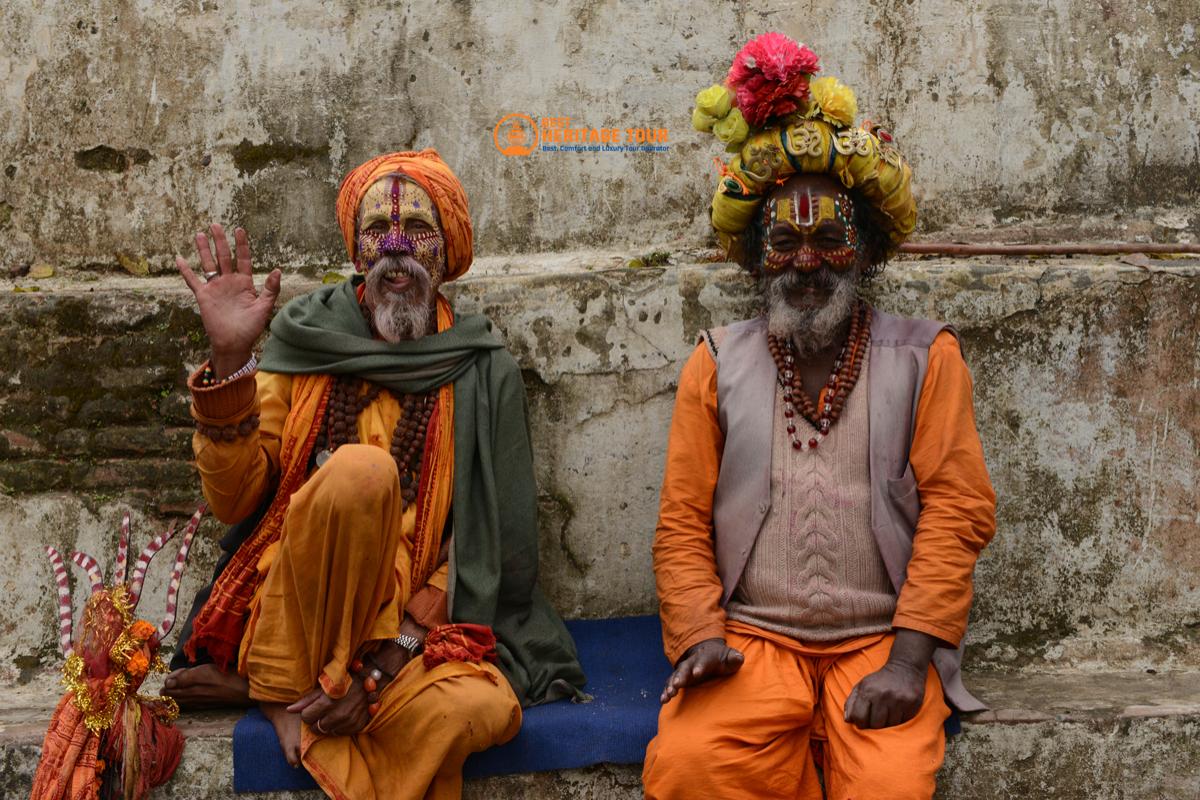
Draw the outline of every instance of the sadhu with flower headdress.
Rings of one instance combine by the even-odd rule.
[[[733,156],[720,166],[710,219],[723,246],[760,284],[761,312],[756,318],[704,332],[679,379],[653,554],[666,652],[675,667],[663,692],[658,733],[648,748],[643,777],[648,798],[740,797],[821,798],[820,766],[829,798],[931,798],[944,749],[944,723],[953,707],[965,712],[984,708],[962,685],[959,666],[977,556],[994,535],[994,499],[973,414],[972,383],[954,330],[944,323],[898,317],[873,308],[858,293],[916,226],[911,170],[888,131],[867,122],[855,128],[857,101],[848,86],[820,72],[817,55],[779,32],[753,38],[736,56],[725,82],[699,92],[692,123],[716,136]]]
[[[569,634],[535,585],[537,565],[536,495],[522,377],[483,316],[457,314],[438,287],[465,274],[472,263],[472,231],[465,191],[450,168],[432,149],[379,156],[350,171],[338,192],[336,215],[356,277],[292,300],[274,317],[260,363],[252,354],[280,290],[278,270],[256,292],[247,235],[235,230],[233,251],[220,225],[196,237],[202,277],[182,258],[177,266],[195,295],[212,348],[211,359],[190,377],[196,463],[214,516],[235,525],[216,582],[197,599],[165,691],[184,705],[258,702],[273,723],[289,762],[308,769],[328,795],[339,798],[457,798],[465,757],[516,735],[522,706],[579,694],[584,681]]]

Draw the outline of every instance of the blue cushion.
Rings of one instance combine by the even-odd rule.
[[[592,703],[580,704],[562,701],[525,709],[521,732],[509,743],[469,757],[463,769],[466,778],[585,767],[600,763],[637,764],[643,760],[645,748],[657,729],[658,698],[671,669],[662,651],[660,622],[656,615],[613,619],[570,621],[566,624],[577,645],[579,657],[589,681],[587,691],[595,697]],[[234,731],[234,791],[239,792],[285,791],[318,788],[306,771],[288,766],[270,723],[255,709],[238,722]],[[947,736],[957,733],[960,728],[957,712],[946,723]]]
[[[316,789],[318,785],[304,768],[293,768],[287,763],[273,727],[256,707],[251,710],[235,725],[233,737],[234,792],[259,792]]]
[[[509,743],[469,757],[464,767],[464,777],[470,777],[576,768],[602,763],[635,764],[643,761],[646,746],[657,730],[660,694],[671,668],[663,653],[659,617],[646,616],[616,619],[568,621],[566,625],[575,641],[580,660],[588,680],[587,691],[595,698],[589,703],[557,702],[525,709],[521,732]]]
[[[574,638],[594,701],[584,704],[561,701],[525,709],[521,732],[507,744],[469,757],[463,770],[468,778],[583,767],[599,763],[641,763],[647,745],[657,729],[658,697],[671,669],[662,651],[660,622],[657,615],[616,619],[570,621],[565,624]],[[292,769],[286,762],[271,724],[256,710],[251,710],[234,727],[234,791],[253,792],[313,789],[317,785],[304,769]]]

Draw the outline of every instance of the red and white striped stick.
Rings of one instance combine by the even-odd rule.
[[[192,516],[185,530],[171,574],[168,592],[165,616],[156,633],[156,641],[160,641],[165,638],[173,626],[176,616],[179,589],[191,543],[206,509],[206,505],[202,503]]]
[[[127,511],[122,518],[115,570],[113,576],[113,585],[118,586],[125,582],[128,560],[128,551],[130,536],[130,515]]]
[[[90,582],[91,590],[93,594],[103,588],[103,577],[98,562],[92,557],[79,551],[74,551],[71,557],[72,562],[85,570],[88,576]]]
[[[56,549],[51,546],[46,546],[45,551],[51,562],[55,580],[57,587],[59,618],[60,644],[64,657],[69,657],[73,652],[72,634],[73,620],[73,612],[68,573],[62,558]]]
[[[130,593],[131,601],[135,607],[139,599],[147,570],[151,560],[175,534],[175,524],[172,523],[168,531],[155,537],[142,551],[135,563],[130,581]]]

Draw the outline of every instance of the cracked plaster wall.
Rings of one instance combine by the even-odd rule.
[[[92,0],[81,2],[13,0],[0,7],[0,264],[160,271],[210,219],[245,225],[265,261],[287,267],[336,263],[343,257],[330,209],[338,180],[349,167],[381,151],[436,145],[460,173],[471,198],[479,252],[490,254],[596,247],[634,248],[707,240],[706,207],[713,183],[711,140],[690,130],[689,111],[695,91],[722,77],[736,48],[753,34],[776,28],[813,45],[827,70],[856,87],[864,115],[890,123],[916,168],[922,234],[1007,238],[1145,237],[1172,240],[1197,234],[1200,84],[1194,4],[1183,0],[914,0],[656,3],[581,2],[337,2]],[[537,154],[524,158],[502,158],[491,141],[499,117],[514,112],[572,117],[575,125],[668,127],[672,150],[659,154]]]
[[[1200,560],[1194,547],[1200,516],[1195,487],[1200,477],[1200,267],[1159,262],[1146,270],[1109,261],[972,263],[906,261],[893,264],[874,291],[883,309],[952,321],[960,330],[975,378],[977,417],[999,503],[999,533],[979,563],[968,660],[974,667],[1054,669],[1066,666],[1170,669],[1200,663]],[[101,281],[91,292],[66,278],[35,293],[0,295],[0,359],[19,366],[0,387],[0,540],[0,584],[11,601],[0,609],[0,674],[18,678],[55,659],[54,613],[42,545],[84,549],[111,560],[121,508],[133,506],[138,532],[162,529],[165,517],[187,513],[199,492],[190,466],[184,378],[204,354],[190,295],[172,279]],[[669,268],[469,279],[454,285],[455,302],[462,311],[481,310],[497,322],[526,377],[541,503],[542,579],[552,601],[568,617],[650,613],[656,609],[649,553],[675,381],[699,329],[743,318],[754,311],[754,289],[738,271],[723,264]],[[184,591],[189,597],[215,560],[218,525],[203,528]],[[312,287],[292,279],[292,292]]]

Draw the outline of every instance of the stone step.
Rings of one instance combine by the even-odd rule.
[[[1154,261],[1147,267],[1094,258],[1062,260],[900,260],[870,290],[884,310],[948,320],[959,328],[975,378],[978,421],[999,503],[999,534],[980,562],[967,661],[979,670],[1200,668],[1200,556],[1193,544],[1200,525],[1197,387],[1200,383],[1200,268],[1195,261]],[[199,495],[190,457],[185,375],[205,357],[205,341],[190,295],[177,279],[100,278],[86,283],[68,276],[40,282],[37,293],[0,286],[0,569],[9,602],[0,607],[0,681],[17,682],[58,661],[50,572],[41,548],[81,549],[111,563],[121,513],[132,507],[139,542],[165,526],[168,517],[189,513]],[[757,305],[753,283],[731,265],[696,262],[663,268],[613,269],[604,255],[590,271],[581,255],[571,271],[496,270],[449,287],[459,309],[488,313],[525,371],[541,498],[542,574],[547,593],[567,618],[653,613],[656,607],[650,557],[666,434],[679,369],[700,330],[750,316]],[[183,592],[189,599],[214,562],[219,525],[207,522],[198,540]],[[144,614],[162,609],[167,556],[151,575]],[[294,295],[319,284],[289,275],[284,291]]]
[[[1200,749],[1194,745],[1200,736],[1200,672],[1145,673],[1073,673],[967,674],[967,685],[990,701],[993,710],[965,717],[961,734],[950,739],[936,797],[948,800],[1151,800],[1191,800],[1200,795]],[[586,769],[496,777],[466,782],[465,800],[516,800],[520,798],[562,798],[568,800],[634,800],[641,797],[640,765],[601,765]],[[174,780],[154,793],[157,800],[205,800],[232,797],[232,730],[239,712],[207,712],[183,715],[179,723],[189,741]],[[0,797],[27,797],[42,739],[56,695],[48,681],[38,680],[26,687],[0,690]],[[278,800],[321,797],[318,791],[251,795]]]

